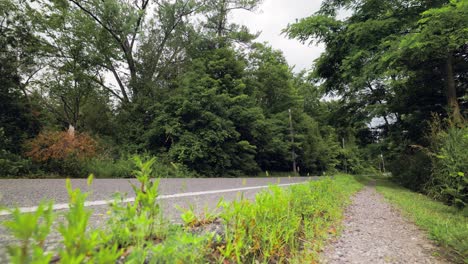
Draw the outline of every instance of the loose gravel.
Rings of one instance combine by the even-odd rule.
[[[357,263],[361,264],[394,263],[449,263],[446,261],[434,256],[438,248],[429,241],[424,233],[413,224],[401,217],[398,211],[391,207],[380,194],[376,192],[375,187],[371,186],[366,186],[363,190],[356,194],[352,199],[352,203],[345,212],[344,229],[340,237],[330,243],[324,251],[321,257],[321,262],[330,264],[339,263]]]

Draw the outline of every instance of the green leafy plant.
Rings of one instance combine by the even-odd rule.
[[[345,205],[350,194],[358,190],[362,185],[350,176],[339,176],[334,180],[328,179],[295,186],[286,189],[275,186],[271,186],[268,191],[258,193],[254,202],[244,199],[227,204],[221,216],[225,225],[225,243],[217,247],[221,259],[229,262],[246,263],[258,262],[265,263],[275,263],[295,260],[299,263],[314,260],[324,241],[330,233],[336,234],[335,226],[342,217],[342,209]]]
[[[142,247],[153,241],[157,241],[161,239],[165,236],[165,222],[162,217],[160,206],[157,200],[158,194],[159,179],[153,180],[153,165],[155,161],[154,157],[144,162],[140,157],[135,156],[134,161],[137,168],[134,173],[139,183],[139,186],[131,184],[136,196],[134,201],[129,203],[123,204],[121,200],[125,199],[120,195],[117,196],[111,206],[111,216],[109,220],[109,224],[112,235],[112,240],[121,247],[136,246],[137,248]]]
[[[446,129],[437,128],[437,122],[435,121],[432,126],[432,138],[434,152],[431,156],[432,160],[432,176],[426,187],[430,195],[447,203],[452,204],[459,208],[465,208],[468,204],[468,151],[468,127],[462,127],[450,126]]]
[[[207,263],[211,253],[212,254],[211,241],[214,235],[210,233],[202,235],[189,233],[179,228],[174,230],[163,242],[153,246],[150,249],[150,263]]]
[[[108,263],[115,262],[121,254],[116,245],[109,244],[109,238],[102,230],[88,231],[88,224],[92,211],[85,208],[85,202],[89,193],[84,193],[79,189],[73,189],[70,180],[67,178],[66,185],[69,197],[69,209],[65,214],[65,223],[61,223],[58,229],[63,238],[63,242],[64,248],[59,252],[60,260],[64,263],[78,263],[89,262]],[[88,176],[88,185],[92,185],[93,175]]]
[[[135,168],[134,163],[131,159],[122,157],[122,158],[115,160],[109,158],[103,157],[98,157],[100,158],[95,158],[88,160],[83,163],[83,170],[88,173],[92,173],[98,178],[128,178],[132,177],[132,172]]]
[[[212,223],[218,219],[220,214],[219,212],[221,208],[227,204],[222,197],[218,202],[215,208],[210,210],[208,207],[204,207],[202,214],[197,214],[193,205],[190,205],[188,209],[185,209],[179,206],[176,206],[177,209],[182,212],[180,216],[184,223],[186,227],[191,228],[201,226]]]
[[[53,202],[41,202],[36,211],[32,213],[22,213],[18,208],[11,210],[12,219],[4,222],[4,225],[15,238],[19,240],[19,245],[15,245],[9,246],[8,250],[11,263],[37,263],[49,263],[53,254],[45,252],[45,241],[51,230],[52,224],[55,218],[55,214],[53,211]]]
[[[10,247],[10,255],[12,263],[48,263],[53,256],[58,256],[61,263],[114,263],[121,258],[127,263],[199,263],[214,262],[235,263],[310,262],[315,260],[324,240],[330,235],[336,234],[335,228],[342,216],[342,211],[350,195],[363,186],[351,176],[336,176],[333,180],[329,178],[286,188],[272,186],[267,190],[260,192],[253,201],[243,198],[229,203],[221,199],[214,210],[205,209],[202,214],[196,215],[193,205],[181,215],[187,227],[167,224],[163,219],[157,199],[158,195],[158,181],[153,180],[152,164],[155,158],[145,161],[136,156],[134,160],[138,169],[134,173],[140,185],[133,185],[136,196],[134,201],[122,201],[122,197],[116,199],[111,206],[110,217],[107,229],[87,230],[92,211],[86,208],[85,203],[88,193],[72,187],[70,180],[67,180],[66,186],[69,196],[69,210],[64,213],[64,222],[59,223],[58,231],[63,237],[61,249],[57,252],[45,253],[43,248],[55,215],[52,210],[52,204],[46,205],[42,204],[34,214],[22,214],[17,208],[12,211],[12,220],[5,224],[19,241],[19,245]],[[217,229],[203,228],[208,224],[212,224]],[[92,183],[93,176],[89,176],[88,185]]]

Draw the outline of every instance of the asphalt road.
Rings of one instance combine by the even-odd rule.
[[[295,184],[314,179],[314,177],[287,177],[283,178],[272,177],[268,178],[198,178],[176,179],[160,179],[160,201],[165,218],[173,222],[180,222],[180,213],[175,207],[188,208],[192,205],[196,212],[200,213],[207,209],[214,209],[220,198],[230,201],[237,199],[241,196],[252,200],[257,193],[269,184],[278,184],[286,186],[290,184]],[[6,207],[18,206],[26,210],[33,209],[41,200],[51,200],[58,206],[67,204],[68,198],[65,186],[65,179],[0,179],[0,205]],[[127,193],[127,197],[132,198],[134,194],[129,181],[137,183],[135,179],[95,179],[92,185],[88,187],[85,179],[72,179],[72,188],[79,188],[84,191],[91,191],[87,201],[92,203],[88,206],[94,211],[90,221],[90,228],[102,227],[106,221],[107,201],[111,200],[114,192]],[[9,218],[9,214],[3,215],[0,210],[0,263],[5,259],[6,245],[16,242],[13,238],[9,236],[1,223]],[[61,238],[56,234],[51,234],[48,243],[49,248],[56,246]],[[59,214],[65,210],[58,210]]]
[[[65,186],[65,179],[0,179],[0,205],[8,207],[18,206],[21,207],[28,207],[37,205],[42,200],[51,200],[57,203],[65,203],[69,200]],[[279,183],[284,184],[302,182],[311,178],[307,177],[301,177],[281,178],[272,177],[268,178],[185,178],[169,179],[163,178],[160,182],[160,195],[169,195],[183,193],[198,192],[260,186]],[[95,179],[89,188],[86,179],[71,179],[73,188],[79,188],[84,191],[91,191],[88,201],[105,200],[111,199],[113,194],[117,192],[126,193],[131,197],[133,193],[130,182],[136,184],[138,182],[134,179]]]

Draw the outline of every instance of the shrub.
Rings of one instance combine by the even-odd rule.
[[[460,126],[456,126],[447,121],[443,121],[435,115],[430,125],[430,132],[427,136],[427,139],[430,144],[427,148],[419,145],[411,145],[406,152],[402,153],[390,166],[394,179],[399,183],[410,189],[427,193],[431,197],[440,200],[450,205],[454,205],[459,208],[464,208],[468,203],[468,151],[468,128],[464,125]]]
[[[31,168],[30,160],[25,159],[19,155],[12,153],[10,149],[6,147],[11,144],[11,140],[8,139],[5,135],[4,129],[0,126],[0,177],[5,176],[17,176],[21,174],[25,174],[29,172]]]
[[[96,156],[97,144],[95,140],[85,133],[77,133],[76,135],[63,131],[46,131],[40,133],[37,137],[27,143],[29,151],[25,154],[33,159],[33,160],[41,162],[46,162],[50,160],[63,160],[71,157],[81,159],[90,158]]]
[[[422,191],[425,184],[430,180],[431,170],[431,159],[429,155],[424,151],[420,149],[408,148],[407,150],[399,154],[395,160],[391,161],[388,167],[392,173],[393,180],[397,183],[412,190],[418,191]]]
[[[98,148],[97,143],[92,137],[84,133],[71,134],[64,131],[43,131],[36,137],[26,143],[26,147],[28,150],[25,154],[35,162],[43,166],[46,170],[64,175],[79,176],[84,175],[82,169],[82,162],[96,156]]]
[[[132,173],[136,168],[133,160],[129,155],[117,159],[113,159],[105,157],[98,157],[86,160],[82,164],[82,170],[84,174],[93,174],[99,178],[128,178],[133,177]],[[152,170],[158,173],[158,177],[167,178],[197,177],[197,174],[191,171],[185,166],[182,164],[171,162],[167,162],[157,159],[152,165]],[[149,159],[153,156],[147,155],[143,155],[144,159]]]
[[[89,159],[82,164],[84,171],[88,174],[93,174],[99,178],[127,178],[132,177],[132,171],[136,168],[131,160],[127,158],[123,158],[114,160],[107,158],[99,157],[97,158]]]
[[[5,176],[18,176],[24,174],[28,174],[31,170],[31,164],[30,160],[22,158],[21,156],[12,153],[4,149],[0,149],[0,177]]]
[[[191,170],[186,166],[184,164],[173,162],[167,162],[161,161],[158,159],[153,166],[153,170],[158,172],[159,177],[177,178],[194,177],[198,177],[199,175],[195,172]]]
[[[432,164],[432,175],[431,180],[427,183],[426,188],[430,195],[456,207],[463,208],[468,205],[468,127],[460,127],[450,126],[446,129],[441,129],[434,121],[431,135],[433,152],[431,156]]]

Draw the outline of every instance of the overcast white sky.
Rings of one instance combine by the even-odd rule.
[[[293,23],[298,19],[309,16],[320,9],[321,0],[264,0],[256,12],[240,11],[233,12],[231,19],[235,23],[247,26],[252,32],[262,32],[257,41],[262,42],[268,42],[273,48],[282,50],[290,65],[295,67],[294,71],[297,72],[303,69],[310,69],[314,60],[319,56],[324,49],[323,45],[304,45],[295,39],[290,40],[280,32],[287,27],[288,23]]]

